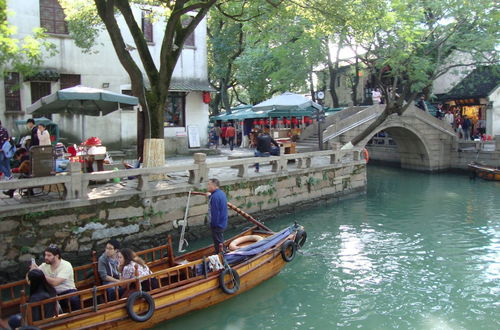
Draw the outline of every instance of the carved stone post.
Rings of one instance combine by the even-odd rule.
[[[202,183],[208,181],[208,170],[206,162],[206,159],[207,155],[203,153],[195,153],[193,156],[194,160],[194,164],[198,165],[198,169],[196,170],[192,170],[188,171],[190,172],[189,183],[198,186]]]
[[[81,164],[77,162],[70,162],[69,174],[71,178],[70,182],[65,184],[66,190],[66,198],[71,200],[72,199],[88,199],[87,190],[88,184],[88,180],[84,180],[83,176],[81,172]]]

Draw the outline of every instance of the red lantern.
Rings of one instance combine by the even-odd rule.
[[[256,120],[254,120],[253,123],[253,125],[258,125],[258,121]]]
[[[210,92],[206,91],[205,90],[202,94],[203,101],[205,104],[209,104],[211,101],[211,97]]]
[[[264,125],[264,120],[262,119],[259,120],[259,125]]]

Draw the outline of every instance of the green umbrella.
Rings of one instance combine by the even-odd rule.
[[[76,86],[57,91],[40,99],[31,105],[27,107],[27,113],[38,115],[63,114],[86,115],[95,116],[106,115],[119,109],[119,104],[130,105],[138,105],[138,98],[135,97],[99,89],[82,86]],[[82,116],[82,139],[84,138],[85,124]]]

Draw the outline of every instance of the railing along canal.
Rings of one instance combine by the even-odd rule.
[[[81,173],[81,163],[70,163],[69,171],[53,176],[22,179],[16,179],[0,182],[0,190],[19,189],[24,189],[54,185],[64,185],[61,200],[89,200],[89,184],[103,182],[115,179],[128,179],[137,183],[127,188],[138,193],[155,189],[152,178],[159,176],[166,176],[181,173],[181,177],[186,177],[179,183],[198,187],[207,182],[213,170],[222,168],[227,175],[220,180],[250,178],[249,167],[256,163],[263,165],[271,164],[271,173],[265,172],[252,174],[252,179],[264,175],[277,175],[310,169],[339,167],[351,163],[361,162],[361,149],[357,148],[350,150],[331,150],[266,157],[250,157],[230,160],[207,162],[205,154],[201,153],[194,154],[194,160],[193,164],[173,165],[168,165],[161,167],[118,170],[87,173]],[[36,204],[36,197],[31,201]],[[102,194],[102,198],[106,198],[106,194]],[[321,161],[314,163],[316,159]],[[233,172],[235,168],[238,172]]]

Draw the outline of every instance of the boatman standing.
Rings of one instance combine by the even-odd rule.
[[[208,214],[213,241],[214,243],[215,253],[220,253],[219,245],[224,242],[223,233],[227,226],[228,215],[227,206],[227,199],[225,193],[219,189],[219,180],[215,179],[209,179],[207,186],[208,190],[210,193],[208,205]]]

